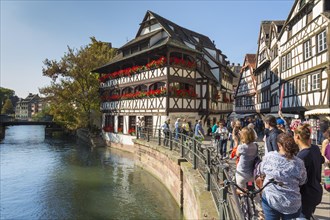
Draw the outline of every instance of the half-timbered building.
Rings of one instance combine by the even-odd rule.
[[[280,109],[279,108],[279,101],[280,97],[279,86],[280,81],[279,70],[279,58],[278,54],[279,46],[278,47],[279,43],[278,37],[282,29],[285,22],[286,21],[283,20],[279,21],[272,21],[270,25],[269,41],[270,47],[269,45],[270,51],[270,112],[274,114],[277,114]]]
[[[245,57],[242,68],[241,68],[239,81],[237,89],[235,95],[235,112],[237,115],[237,117],[241,117],[248,116],[256,114],[256,93],[257,87],[256,80],[254,75],[254,71],[256,67],[256,54],[246,54]]]
[[[280,67],[281,83],[284,87],[283,112],[297,113],[301,117],[315,115],[313,116],[330,115],[329,86],[329,62],[330,58],[329,53],[330,36],[329,32],[330,24],[329,18],[330,6],[330,1],[326,0],[296,0],[290,12],[279,37],[279,45]]]
[[[270,55],[270,43],[269,45],[270,40],[269,36],[271,24],[271,21],[262,21],[260,27],[258,43],[257,55],[256,60],[256,68],[254,72],[257,82],[257,91],[256,111],[259,113],[270,113]]]
[[[138,117],[144,117],[146,127],[159,128],[168,116],[173,123],[177,118],[186,118],[193,126],[198,118],[203,120],[205,128],[208,122],[225,118],[232,110],[233,106],[232,87],[233,75],[228,66],[229,63],[224,55],[207,36],[195,32],[182,27],[166,19],[151,11],[147,11],[134,39],[119,48],[116,56],[107,64],[95,70],[100,76],[101,109],[103,113],[103,125],[106,131],[125,134],[133,133]]]

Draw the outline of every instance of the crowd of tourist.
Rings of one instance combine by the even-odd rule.
[[[263,141],[265,150],[262,161],[258,167],[257,177],[255,171],[255,159],[258,155],[258,146],[256,142],[258,135],[254,129],[255,125],[249,121],[242,126],[240,121],[230,123],[233,129],[230,135],[234,143],[231,157],[238,159],[236,170],[236,184],[245,189],[248,182],[254,182],[258,176],[263,176],[263,186],[271,179],[282,182],[282,186],[271,184],[266,187],[262,192],[262,209],[266,220],[271,219],[310,219],[315,211],[316,207],[322,201],[323,188],[328,189],[325,180],[324,188],[321,184],[321,180],[322,170],[326,171],[329,167],[330,146],[329,142],[330,136],[330,127],[324,133],[324,138],[321,149],[318,145],[312,144],[311,137],[311,126],[306,123],[302,123],[296,126],[291,130],[284,119],[280,116],[277,120],[273,115],[266,115],[262,120],[264,124]],[[321,165],[325,162],[324,169]]]
[[[329,125],[322,130],[323,138],[321,147],[311,142],[311,126],[306,123],[300,123],[290,127],[290,122],[284,118],[280,111],[278,119],[271,115],[267,115],[263,118],[254,120],[250,118],[244,120],[218,121],[205,133],[201,120],[196,120],[195,126],[183,119],[178,118],[174,125],[175,140],[177,140],[182,133],[182,139],[191,134],[202,141],[207,133],[215,139],[217,151],[221,159],[228,159],[228,155],[232,159],[236,159],[236,172],[235,176],[236,182],[241,188],[246,188],[248,182],[253,182],[261,176],[264,185],[271,179],[278,181],[283,182],[283,186],[271,184],[266,187],[262,192],[261,199],[262,209],[266,220],[271,219],[310,219],[316,208],[322,199],[323,188],[330,191],[330,130]],[[264,149],[264,153],[256,175],[255,159],[259,152],[257,141],[263,141]],[[165,121],[162,127],[165,136],[163,145],[168,146],[168,138],[170,130],[169,119]],[[325,178],[324,188],[321,184],[321,177],[323,170],[325,171],[329,169],[329,178]]]

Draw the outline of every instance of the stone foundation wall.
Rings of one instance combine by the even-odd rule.
[[[110,147],[134,153],[134,157],[137,164],[159,179],[170,192],[177,203],[183,211],[184,219],[220,219],[211,193],[205,189],[205,182],[198,170],[194,170],[189,162],[183,162],[178,153],[157,145],[141,140],[134,140],[134,146],[117,143],[107,142]]]

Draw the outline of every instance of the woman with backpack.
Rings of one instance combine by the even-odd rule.
[[[323,191],[321,183],[321,179],[322,165],[324,162],[324,158],[321,154],[319,147],[316,145],[312,144],[310,139],[311,135],[311,129],[309,124],[302,124],[297,127],[294,131],[294,140],[298,145],[300,150],[297,156],[303,160],[306,168],[307,174],[307,182],[300,189],[302,197],[302,211],[300,216],[301,218],[310,219],[315,210],[317,205],[321,202],[322,198]]]

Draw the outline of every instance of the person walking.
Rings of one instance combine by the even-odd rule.
[[[181,119],[179,118],[178,117],[175,123],[175,141],[178,142],[179,136],[179,135],[181,132],[181,128],[180,123]]]
[[[294,131],[294,140],[298,145],[300,150],[297,156],[303,160],[306,168],[307,174],[307,183],[303,185],[300,189],[301,194],[302,198],[302,211],[300,216],[301,218],[310,219],[315,210],[317,205],[321,202],[323,193],[323,189],[321,185],[321,179],[322,165],[324,162],[324,158],[321,154],[319,147],[316,145],[312,144],[310,139],[311,135],[311,129],[309,124],[298,125],[298,126]]]
[[[226,158],[227,158],[226,153],[227,155],[227,147],[228,135],[228,131],[226,127],[225,127],[223,122],[221,122],[220,121],[219,126],[215,132],[216,135],[219,135],[219,140],[218,145],[217,152],[219,152],[221,156],[221,159]]]
[[[278,151],[277,141],[277,137],[281,132],[277,127],[276,119],[275,117],[271,115],[267,115],[264,119],[264,122],[265,128],[269,130],[268,136],[266,138],[266,143],[267,151],[268,153],[272,151]]]
[[[202,121],[200,120],[198,120],[197,124],[196,124],[194,136],[199,139],[204,139],[205,133],[204,134],[204,129],[202,127]]]
[[[164,146],[168,146],[169,140],[170,128],[169,123],[170,125],[170,119],[166,119],[163,125],[162,124],[162,129],[164,134],[164,138],[163,142]]]
[[[262,195],[262,204],[263,210],[266,220],[271,219],[293,219],[299,217],[301,212],[302,203],[300,191],[300,186],[306,182],[307,178],[307,173],[303,162],[299,157],[295,156],[299,149],[293,138],[289,135],[285,133],[282,133],[277,136],[277,145],[279,149],[278,151],[272,151],[263,157],[263,159],[259,166],[260,175],[265,176],[263,184],[264,185],[272,179],[283,182],[283,186],[271,184],[264,188]]]

